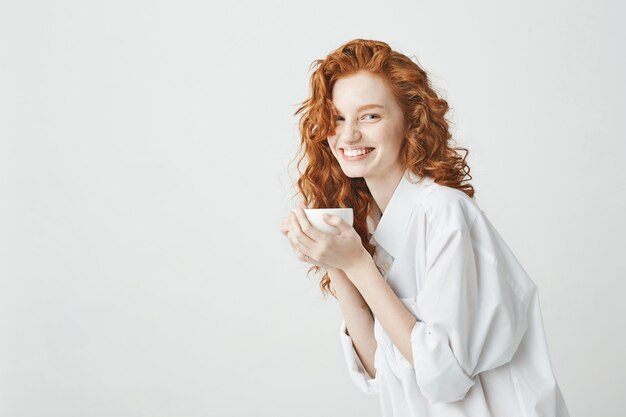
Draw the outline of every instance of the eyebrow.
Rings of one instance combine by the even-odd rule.
[[[367,105],[360,106],[357,110],[357,111],[361,111],[366,109],[375,108],[379,108],[384,109],[384,107],[382,105],[378,104],[365,104]]]

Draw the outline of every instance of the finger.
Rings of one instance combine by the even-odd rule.
[[[296,249],[296,253],[299,260],[305,262],[309,263],[313,263],[316,261],[309,256],[301,251]]]
[[[352,227],[347,223],[339,216],[327,214],[323,216],[323,220],[327,223],[338,228],[340,233],[340,234],[349,231]]]
[[[297,252],[299,250],[298,247],[300,246],[299,242],[295,238],[292,233],[288,232],[287,232],[286,236],[287,236],[289,242],[292,247],[293,250]]]
[[[288,219],[284,219],[281,224],[280,230],[281,228],[281,233],[284,235],[286,235],[289,231]]]
[[[305,258],[303,252],[299,251],[298,249],[294,249],[294,251],[298,260],[304,262],[307,260]]]
[[[296,214],[292,212],[290,214],[290,228],[291,234],[293,234],[297,241],[301,244],[304,249],[308,250],[314,246],[316,242],[314,241],[308,236],[303,232]]]
[[[300,243],[296,241],[295,246],[293,243],[292,246],[294,246],[294,250],[298,256],[298,259],[312,264],[318,265],[317,257],[313,252],[312,254],[311,249],[304,249]]]
[[[301,253],[299,254],[303,255],[311,250],[309,248],[305,247],[302,243],[297,240],[293,233],[289,232],[287,236],[291,245],[293,249],[296,254]],[[300,259],[299,257],[300,260],[304,260],[304,258]]]
[[[324,237],[324,234],[311,225],[302,207],[298,207],[295,211],[297,217],[301,226],[301,230],[309,237],[314,241],[317,242],[321,241]]]

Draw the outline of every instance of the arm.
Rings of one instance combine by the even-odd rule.
[[[535,287],[524,287],[525,271],[507,262],[504,256],[499,264],[492,253],[485,256],[485,248],[474,251],[474,244],[468,228],[443,231],[430,241],[426,255],[426,276],[424,285],[415,302],[416,317],[406,308],[376,270],[364,259],[346,272],[360,292],[403,357],[399,359],[403,368],[414,368],[414,376],[423,394],[434,404],[461,400],[475,383],[477,374],[499,367],[511,360],[526,330],[527,300]],[[516,278],[515,272],[524,275]]]
[[[389,336],[391,340],[409,363],[413,362],[412,354],[411,333],[417,319],[403,304],[379,272],[374,261],[369,254],[364,254],[363,260],[354,263],[354,266],[346,271],[358,291],[376,315],[385,331]]]
[[[341,310],[343,314],[346,328],[351,339],[355,350],[370,378],[375,378],[376,371],[374,365],[374,357],[377,347],[377,343],[374,337],[374,319],[367,303],[354,285],[350,281],[342,270],[336,269],[327,271],[331,280],[331,288],[338,300]]]

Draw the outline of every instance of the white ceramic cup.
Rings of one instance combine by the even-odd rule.
[[[331,208],[309,209],[304,208],[304,211],[307,218],[311,225],[321,232],[331,234],[339,234],[339,231],[336,227],[329,224],[323,219],[323,214],[329,214],[341,217],[343,220],[351,226],[353,225],[353,208]],[[295,213],[297,209],[291,209]]]

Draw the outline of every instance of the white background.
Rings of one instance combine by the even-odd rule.
[[[378,398],[364,396],[350,381],[339,343],[340,309],[332,297],[323,300],[315,277],[306,278],[307,265],[298,261],[278,227],[295,203],[295,158],[299,141],[295,111],[308,94],[309,64],[353,38],[377,39],[418,60],[451,108],[449,115],[457,144],[471,150],[468,159],[478,202],[540,289],[541,306],[554,369],[572,416],[620,416],[626,345],[624,319],[626,205],[624,179],[626,84],[624,6],[616,1],[438,2],[313,1],[213,2],[117,1],[3,1],[0,8],[0,416],[153,416],[379,416]]]

